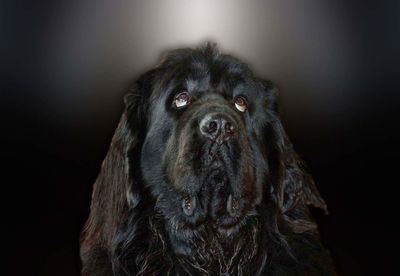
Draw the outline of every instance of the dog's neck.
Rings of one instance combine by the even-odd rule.
[[[149,218],[149,223],[152,234],[151,242],[148,245],[146,256],[152,256],[152,259],[140,259],[140,263],[136,260],[137,265],[143,264],[141,270],[148,273],[144,267],[151,267],[147,262],[158,259],[157,267],[159,271],[177,274],[181,271],[199,273],[214,271],[215,274],[240,275],[244,272],[254,272],[255,267],[259,269],[263,265],[257,266],[254,263],[265,261],[266,255],[261,229],[261,225],[257,217],[250,217],[240,225],[236,226],[237,229],[226,229],[224,230],[213,227],[212,224],[203,224],[193,229],[182,227],[172,220],[164,221],[159,217],[154,216]],[[180,267],[175,266],[178,263]]]

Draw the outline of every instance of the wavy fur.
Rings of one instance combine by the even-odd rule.
[[[327,211],[326,205],[285,132],[279,118],[277,107],[277,90],[271,83],[254,77],[245,64],[230,56],[220,54],[214,45],[207,45],[199,49],[181,49],[170,52],[157,67],[141,76],[135,83],[125,98],[126,107],[115,133],[93,189],[91,212],[82,234],[81,241],[82,275],[335,275],[329,255],[320,243],[316,224],[309,215],[308,204]],[[210,178],[205,186],[193,186],[198,177],[186,181],[191,174],[186,169],[182,172],[177,164],[184,166],[197,162],[192,156],[197,150],[202,152],[203,146],[187,128],[187,122],[205,110],[200,104],[195,103],[185,111],[170,110],[168,93],[181,82],[189,71],[193,73],[191,78],[193,85],[199,85],[201,81],[209,83],[206,91],[231,91],[232,85],[248,85],[247,91],[254,91],[259,95],[247,117],[241,117],[227,107],[245,134],[236,142],[241,145],[242,151],[236,151],[233,142],[228,151],[226,174],[230,180],[231,189],[236,189],[243,206],[241,217],[236,219],[229,227],[216,226],[212,218],[218,219],[219,213],[213,216],[205,209],[188,218],[180,209],[185,193],[196,196],[205,193],[200,206],[208,204],[214,209],[227,196],[222,188],[216,192],[223,182],[218,178]],[[229,103],[221,97],[215,99],[225,105]],[[239,172],[228,168],[239,166]],[[234,186],[234,179],[243,179]],[[194,139],[182,146],[186,139]],[[190,108],[199,110],[191,113]]]

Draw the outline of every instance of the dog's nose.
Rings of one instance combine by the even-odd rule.
[[[227,116],[223,114],[216,114],[212,115],[206,115],[201,121],[199,125],[201,134],[207,138],[221,143],[230,139],[234,134],[236,129],[235,125],[231,119]]]

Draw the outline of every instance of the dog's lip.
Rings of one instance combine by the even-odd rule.
[[[227,174],[227,169],[226,165],[222,160],[218,158],[219,159],[214,159],[210,164],[205,170],[205,180],[207,181],[214,178],[217,178],[224,181],[225,183],[229,181],[229,178]]]
[[[217,155],[219,154],[215,154],[209,158],[211,159],[210,162],[208,164],[204,164],[202,170],[204,174],[205,178],[209,178],[211,175],[211,177],[216,174],[216,173],[225,171],[226,170],[225,165],[221,158]]]

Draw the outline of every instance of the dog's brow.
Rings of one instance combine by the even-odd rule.
[[[186,78],[185,80],[185,84],[188,91],[200,90],[204,90],[208,89],[210,81],[209,75],[205,77],[198,79],[190,78]]]

